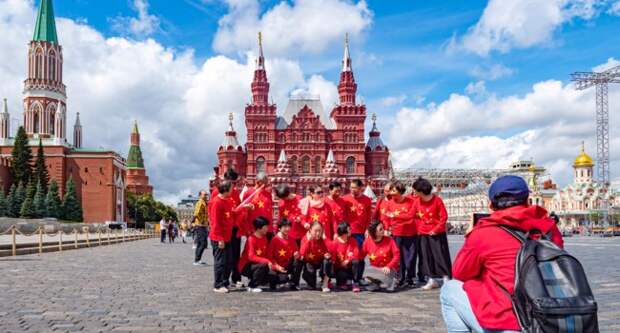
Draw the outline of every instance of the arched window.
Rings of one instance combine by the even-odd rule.
[[[321,158],[318,156],[316,156],[314,160],[313,168],[313,172],[317,174],[319,174],[321,171]]]
[[[43,76],[43,52],[40,48],[36,50],[35,57],[35,78],[40,80]]]
[[[353,157],[348,157],[346,160],[346,172],[347,174],[351,174],[355,173],[355,158]]]
[[[301,164],[302,170],[300,171],[304,174],[306,174],[310,173],[310,158],[309,156],[305,156],[302,159]]]
[[[40,113],[38,108],[36,108],[33,117],[33,133],[39,133],[39,121]]]
[[[297,173],[297,158],[296,156],[292,156],[289,160],[291,170],[293,174]]]
[[[264,157],[261,156],[256,159],[256,170],[257,174],[262,172],[263,174],[265,171],[265,161]]]
[[[52,51],[51,51],[48,58],[49,58],[48,73],[48,78],[53,81],[56,81],[56,57],[54,52]]]
[[[49,115],[48,130],[49,128],[48,132],[52,135],[56,134],[55,133],[55,113],[50,113]]]

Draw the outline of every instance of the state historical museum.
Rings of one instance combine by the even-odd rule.
[[[277,105],[269,103],[269,84],[262,47],[262,40],[259,32],[259,50],[253,80],[251,84],[252,102],[245,107],[245,123],[247,134],[245,146],[240,145],[233,127],[231,114],[230,128],[225,134],[225,139],[218,151],[218,165],[215,169],[217,175],[222,176],[230,166],[244,177],[248,185],[252,185],[258,173],[265,172],[274,184],[285,183],[291,185],[297,193],[305,194],[309,185],[325,185],[332,181],[339,181],[346,184],[354,179],[361,179],[370,185],[376,191],[387,182],[390,169],[388,148],[383,144],[373,116],[373,127],[369,133],[369,140],[365,142],[365,121],[367,116],[366,105],[356,103],[357,84],[354,78],[349,50],[348,37],[345,41],[344,54],[338,87],[339,102],[329,113],[325,112],[319,97],[291,97],[283,113],[277,111]]]

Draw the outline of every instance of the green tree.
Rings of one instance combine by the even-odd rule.
[[[47,191],[50,177],[46,166],[44,153],[43,152],[43,148],[41,138],[39,141],[39,145],[34,170],[34,179],[35,183],[40,182],[43,188],[43,192],[46,193]]]
[[[19,183],[28,184],[32,175],[32,164],[31,166],[32,154],[31,150],[28,144],[28,138],[23,126],[20,126],[16,135],[12,155],[12,160],[11,171],[13,178],[13,182],[19,184]]]
[[[35,216],[33,201],[31,198],[27,197],[26,198],[23,203],[20,210],[20,217],[25,218],[34,218]]]
[[[83,216],[81,204],[77,198],[75,190],[74,183],[71,177],[70,177],[66,185],[66,192],[63,200],[62,207],[63,219],[68,221],[79,222],[83,221]]]
[[[26,188],[26,198],[33,200],[36,193],[36,187],[33,178],[33,181],[30,182]]]
[[[40,218],[45,217],[46,213],[46,207],[45,200],[46,198],[44,190],[41,182],[39,181],[37,184],[36,193],[33,200],[34,211],[35,213],[35,217]]]
[[[45,206],[46,210],[45,217],[60,218],[62,217],[62,202],[59,195],[59,191],[57,183],[55,179],[52,179],[45,200]]]
[[[11,217],[20,217],[21,215],[21,209],[23,204],[26,199],[27,195],[26,194],[26,190],[23,184],[24,183],[19,183],[14,194],[14,196],[12,205],[11,209],[12,215]]]
[[[21,209],[21,204],[19,207],[16,202],[17,198],[17,193],[16,185],[12,183],[7,200],[7,216],[10,217],[18,217],[19,211],[18,209]]]
[[[0,189],[0,217],[5,217],[9,215],[8,212],[8,204],[7,199],[5,195],[3,190]]]

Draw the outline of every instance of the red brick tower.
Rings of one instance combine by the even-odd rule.
[[[141,194],[152,194],[153,187],[149,183],[149,179],[146,173],[140,145],[140,135],[138,129],[138,125],[136,121],[132,130],[130,141],[131,144],[126,164],[127,166],[127,191],[132,193]]]
[[[365,169],[366,176],[370,179],[379,178],[383,179],[389,170],[389,148],[381,141],[380,133],[376,125],[376,114],[372,115],[373,126],[369,134],[369,139],[366,145],[365,152],[365,158],[366,162]]]
[[[225,134],[225,138],[217,153],[219,162],[218,172],[222,174],[226,172],[230,168],[232,168],[242,176],[245,176],[246,170],[246,154],[243,148],[239,143],[233,125],[233,114],[229,113],[229,129]]]

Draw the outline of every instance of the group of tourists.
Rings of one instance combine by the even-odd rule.
[[[170,219],[162,218],[159,223],[161,239],[161,243],[165,243],[167,238],[169,243],[174,243],[176,239],[179,235],[179,227],[175,221]],[[185,242],[184,238],[182,242]]]
[[[241,193],[237,185],[240,176],[230,168],[212,190],[208,201],[206,192],[202,191],[195,209],[193,225],[196,242],[194,265],[207,265],[201,258],[210,240],[213,252],[214,292],[226,293],[233,289],[245,288],[250,292],[262,292],[261,286],[267,286],[273,290],[284,287],[290,290],[299,290],[302,278],[308,288],[329,292],[335,289],[359,292],[363,289],[374,291],[383,290],[391,292],[401,288],[418,286],[425,290],[437,288],[451,277],[451,266],[446,231],[447,213],[441,198],[433,194],[431,182],[421,178],[412,184],[413,193],[408,194],[406,184],[392,181],[385,186],[383,196],[373,208],[372,200],[363,193],[365,184],[360,180],[352,180],[346,193],[342,183],[332,182],[327,187],[309,186],[305,197],[293,193],[288,185],[280,184],[273,189],[264,173],[258,173],[254,186]],[[278,201],[274,209],[272,191]],[[247,287],[242,282],[242,276],[248,279]],[[366,258],[371,266],[366,268]]]

